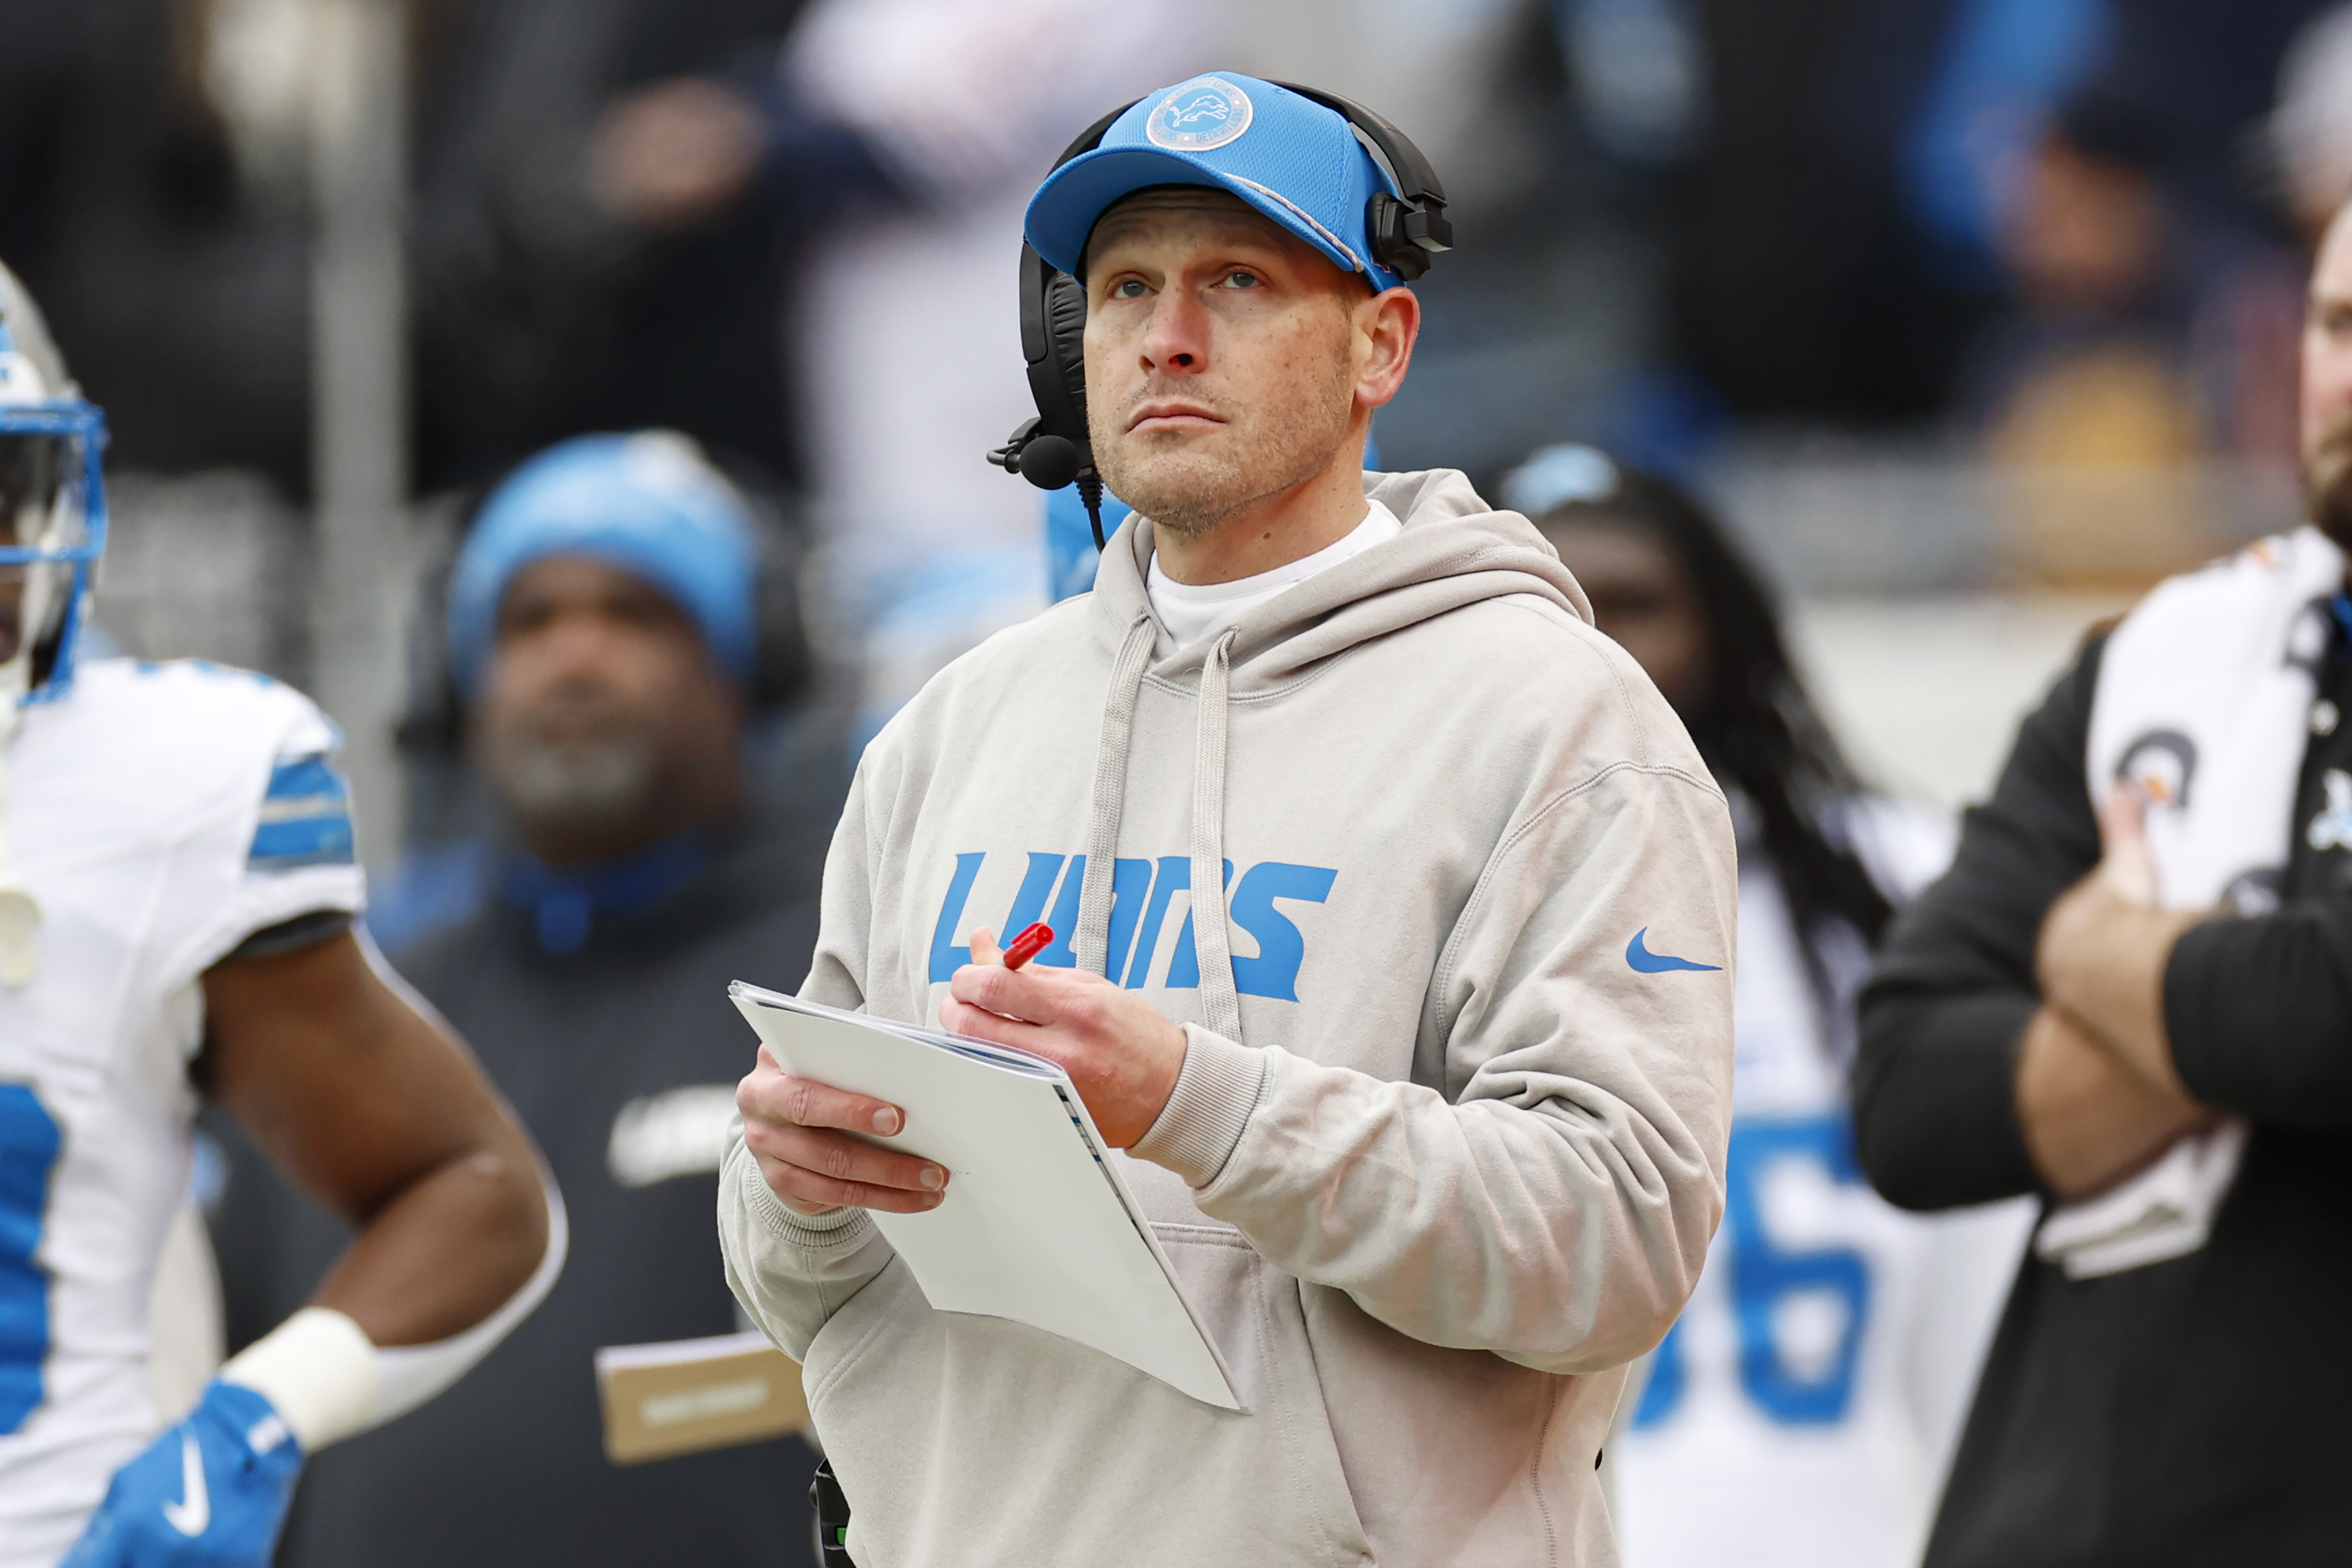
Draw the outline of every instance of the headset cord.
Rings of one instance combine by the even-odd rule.
[[[1097,473],[1089,466],[1076,481],[1082,499],[1087,509],[1094,540],[1099,553],[1108,548],[1101,518],[1101,503],[1104,491],[1103,483]]]

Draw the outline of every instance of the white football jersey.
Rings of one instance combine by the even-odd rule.
[[[255,932],[314,911],[359,909],[364,889],[353,859],[348,790],[331,763],[339,735],[305,696],[265,677],[202,664],[85,663],[67,697],[26,708],[7,759],[9,827],[19,873],[42,909],[37,976],[24,988],[0,990],[0,1568],[52,1568],[77,1537],[112,1475],[160,1430],[148,1377],[150,1293],[157,1254],[186,1186],[194,1095],[187,1071],[203,1033],[200,975]]]
[[[1871,1192],[1853,1155],[1843,1064],[1850,1057],[1852,1001],[1868,965],[1859,941],[1825,956],[1838,1005],[1821,1007],[1774,868],[1743,831],[1735,999],[1736,1059],[1726,1214],[1695,1294],[1651,1364],[1627,1427],[1611,1443],[1615,1521],[1625,1568],[1903,1568],[1917,1561],[1950,1445],[2032,1219],[2031,1204],[1931,1218],[1901,1212]],[[1949,858],[1950,831],[1938,821],[1873,803],[1849,817],[1866,862],[1898,899],[1916,891]]]

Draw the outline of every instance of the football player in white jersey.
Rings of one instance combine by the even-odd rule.
[[[431,1397],[488,1350],[551,1284],[563,1251],[561,1210],[530,1143],[464,1053],[380,968],[352,925],[363,896],[332,727],[301,695],[261,676],[197,664],[78,659],[92,572],[103,546],[102,418],[76,391],[29,298],[0,267],[0,1568],[266,1564],[304,1456]],[[154,1409],[147,1369],[150,1292],[159,1248],[188,1183],[190,1118],[201,1094],[224,1106],[289,1176],[354,1224],[358,1236],[307,1308],[230,1362],[188,1413]]]
[[[1864,795],[1797,682],[1768,599],[1707,516],[1672,485],[1622,469],[1591,447],[1557,447],[1540,454],[1507,481],[1506,502],[1531,514],[1591,596],[1599,625],[1641,662],[1685,720],[1732,803],[1740,856],[1735,1009],[1734,1107],[1724,1216],[1701,1280],[1609,1445],[1614,1516],[1626,1568],[1897,1568],[1916,1562],[1951,1443],[2032,1215],[2022,1208],[1931,1218],[1900,1212],[1867,1187],[1852,1152],[1845,1078],[1852,1053],[1853,997],[1892,906],[1938,873],[1952,850],[1949,827],[1935,816]]]

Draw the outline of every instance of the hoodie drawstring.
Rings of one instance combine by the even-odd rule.
[[[1228,730],[1229,655],[1237,631],[1229,628],[1219,637],[1204,659],[1200,682],[1193,767],[1192,866],[1192,915],[1204,1022],[1213,1032],[1237,1042],[1241,1040],[1241,1019],[1231,960],[1230,934],[1223,894],[1223,827]]]
[[[1224,903],[1223,848],[1230,650],[1238,632],[1229,629],[1217,639],[1202,663],[1194,752],[1192,848],[1192,927],[1199,968],[1203,1019],[1209,1029],[1229,1040],[1241,1041],[1241,1016],[1232,969],[1230,935]],[[1097,751],[1085,869],[1073,954],[1079,968],[1105,974],[1116,862],[1135,712],[1157,630],[1155,619],[1145,613],[1132,622],[1114,663]]]
[[[1156,622],[1147,613],[1131,622],[1113,666],[1097,749],[1085,869],[1073,952],[1077,967],[1101,974],[1107,971],[1108,934],[1118,841],[1121,826],[1131,732],[1142,679],[1156,636]]]

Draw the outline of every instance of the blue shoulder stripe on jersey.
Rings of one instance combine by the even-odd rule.
[[[354,849],[348,783],[323,754],[313,754],[279,763],[272,772],[259,812],[259,822],[247,856],[249,871],[281,872],[312,865],[353,863]]]
[[[338,802],[347,801],[350,789],[345,779],[323,755],[314,754],[276,765],[264,797],[272,801],[329,797]]]
[[[346,814],[310,816],[289,821],[265,821],[257,828],[248,856],[248,871],[278,872],[321,864],[352,864],[354,860],[354,840],[351,818]]]

